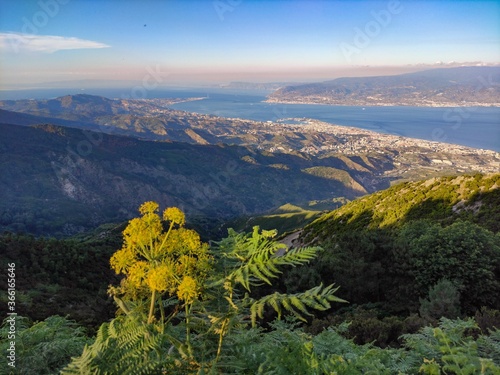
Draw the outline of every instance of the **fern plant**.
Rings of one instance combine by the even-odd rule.
[[[224,297],[236,311],[241,307],[249,307],[251,312],[252,324],[255,325],[256,317],[262,317],[264,306],[270,306],[277,312],[280,319],[283,311],[288,311],[300,319],[305,315],[310,315],[308,309],[324,310],[331,307],[331,302],[347,302],[333,295],[338,289],[332,285],[325,287],[321,285],[304,292],[291,295],[275,293],[256,300],[247,296],[239,301],[241,306],[237,306],[235,299],[235,291],[239,284],[249,293],[252,286],[266,284],[272,285],[271,279],[277,278],[280,274],[279,266],[296,266],[306,264],[315,257],[321,248],[317,247],[305,247],[288,250],[286,245],[273,240],[277,233],[276,231],[260,231],[260,227],[254,226],[252,234],[237,234],[234,230],[229,230],[229,236],[217,244],[215,252],[221,260],[224,274],[212,286],[223,285],[225,292]]]
[[[288,250],[287,246],[274,240],[277,231],[260,230],[256,225],[251,233],[238,233],[230,229],[228,233],[228,237],[217,243],[213,252],[217,258],[219,267],[219,274],[210,287],[216,289],[214,295],[218,295],[219,305],[223,311],[219,319],[222,323],[237,319],[237,325],[244,324],[243,318],[250,315],[251,323],[255,328],[257,317],[262,318],[266,306],[274,309],[280,319],[283,313],[287,312],[304,321],[304,315],[310,315],[309,309],[325,310],[331,307],[331,302],[346,302],[333,294],[338,290],[331,285],[326,287],[321,285],[304,292],[290,295],[278,293],[274,293],[258,299],[250,298],[249,293],[253,287],[265,284],[272,285],[271,280],[277,278],[281,273],[278,267],[287,265],[292,266],[303,265],[315,257],[320,247],[307,247]],[[218,329],[219,338],[216,361],[219,357],[224,336],[228,334],[229,330]],[[246,296],[241,297],[241,286]],[[221,300],[226,302],[225,306],[220,304]]]
[[[356,345],[353,341],[342,336],[347,328],[347,324],[343,324],[337,327],[332,327],[315,336],[306,333],[298,326],[296,317],[270,323],[270,328],[265,331],[258,328],[243,330],[237,330],[228,337],[224,350],[229,365],[224,368],[224,374],[305,374],[312,375],[335,374],[350,375],[381,374],[392,375],[415,374],[418,370],[418,360],[406,351],[397,349],[382,349],[369,344],[360,346]]]
[[[98,373],[107,374],[127,374],[134,375],[160,373],[164,371],[175,370],[174,359],[168,355],[170,344],[166,339],[171,335],[167,333],[159,334],[158,326],[146,323],[133,317],[132,314],[115,318],[109,323],[104,323],[100,328],[93,344],[85,347],[81,356],[75,359],[61,372],[68,375]]]
[[[496,366],[500,366],[500,329],[497,328],[493,331],[489,331],[489,335],[483,335],[479,337],[477,341],[478,349],[478,355],[482,358],[489,358],[493,361]]]
[[[413,350],[416,354],[421,356],[421,364],[419,371],[425,374],[455,374],[459,375],[476,374],[500,374],[500,368],[492,359],[480,356],[480,352],[478,349],[478,343],[470,336],[470,332],[478,330],[478,326],[473,319],[463,320],[450,320],[445,318],[441,318],[439,326],[434,328],[430,327],[423,328],[419,334],[414,334],[402,335],[406,342],[405,346]],[[489,355],[495,355],[495,346],[493,341],[483,338],[482,343],[494,344],[488,347],[494,352]]]
[[[250,298],[245,299],[244,302],[250,306],[252,324],[255,326],[257,317],[263,318],[264,309],[266,305],[272,307],[278,315],[278,319],[281,319],[283,312],[289,312],[302,321],[306,321],[303,315],[313,315],[309,312],[309,308],[321,311],[328,310],[331,306],[331,302],[347,302],[333,295],[339,288],[332,285],[325,287],[321,284],[302,293],[290,294],[282,294],[277,292],[263,297],[257,300]]]
[[[26,317],[16,316],[16,373],[30,375],[58,374],[61,369],[70,361],[71,357],[80,354],[85,344],[89,343],[90,339],[86,337],[85,333],[83,328],[76,325],[76,323],[60,316],[52,316],[42,321],[31,325]],[[0,348],[3,354],[7,352],[11,341],[8,337],[9,330],[9,326],[6,320],[0,330]],[[6,373],[14,373],[7,370]],[[0,374],[2,370],[0,367]]]

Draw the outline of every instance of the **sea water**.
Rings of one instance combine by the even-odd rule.
[[[209,114],[223,117],[247,119],[258,121],[275,121],[287,118],[312,118],[332,124],[350,126],[384,133],[428,140],[458,144],[471,147],[500,151],[500,107],[461,107],[447,108],[435,107],[383,106],[344,106],[301,104],[265,103],[266,91],[243,91],[213,88],[170,88],[153,90],[146,92],[147,98],[200,98],[200,100],[177,103],[170,108],[203,114]],[[30,98],[41,99],[81,93],[104,96],[110,98],[132,98],[137,91],[122,88],[120,89],[78,89],[70,90],[66,89],[7,91],[0,91],[0,100]]]

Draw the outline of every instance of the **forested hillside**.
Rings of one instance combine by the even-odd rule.
[[[440,318],[447,311],[448,316],[469,316],[500,307],[500,226],[500,174],[446,177],[416,182],[406,182],[356,200],[319,218],[304,228],[295,243],[320,245],[324,250],[307,270],[291,271],[286,275],[285,285],[292,289],[306,287],[318,281],[340,285],[338,295],[358,308],[345,313],[363,326],[367,319],[377,326],[374,331],[387,333],[390,329],[401,330],[405,320],[389,322],[388,316],[407,317],[416,316],[430,320]],[[376,339],[380,343],[388,343],[397,337],[360,334],[351,326],[353,336],[362,341]],[[324,327],[339,318],[332,314],[317,321],[318,327]]]
[[[500,201],[500,174],[483,175],[477,174],[473,176],[468,175],[444,177],[398,184],[382,191],[365,196],[341,207],[323,216],[307,227],[304,232],[307,233],[307,241],[313,237],[319,240],[327,239],[339,231],[346,232],[355,230],[391,228],[399,227],[405,223],[420,219],[429,219],[445,223],[450,223],[459,219],[472,221],[496,233],[500,230],[500,213],[499,209]]]

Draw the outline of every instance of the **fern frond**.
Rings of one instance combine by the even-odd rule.
[[[271,285],[271,279],[278,277],[281,272],[278,267],[281,266],[295,266],[305,264],[315,257],[320,248],[318,247],[309,247],[287,250],[287,246],[282,243],[272,240],[277,231],[260,231],[259,226],[254,226],[252,234],[237,234],[233,231],[229,231],[229,237],[218,243],[219,251],[222,251],[222,255],[232,266],[234,270],[225,277],[232,282],[241,284],[246,290],[250,291],[251,286],[263,283]]]
[[[168,333],[159,334],[157,327],[142,322],[131,315],[117,317],[109,323],[104,323],[97,333],[95,342],[90,346],[85,347],[80,357],[76,358],[63,370],[61,374],[88,374],[92,373],[127,374],[145,374],[160,373],[172,365],[173,359],[168,353],[168,348],[173,344],[182,358],[185,351],[184,344],[176,338]]]
[[[280,319],[282,312],[282,308],[291,313],[299,319],[305,321],[304,316],[312,315],[308,309],[325,310],[331,307],[331,302],[347,302],[333,294],[338,290],[338,287],[334,288],[333,284],[323,288],[322,284],[304,292],[289,295],[276,292],[266,296],[258,300],[248,299],[247,303],[250,305],[250,309],[252,325],[255,326],[257,317],[263,318],[264,307],[267,305],[274,309]]]
[[[291,304],[304,315],[311,315],[308,311],[306,305],[301,300],[301,299],[294,296],[293,295],[290,299]],[[314,308],[314,306],[310,304],[307,305],[313,308]]]
[[[304,247],[300,248],[293,248],[287,251],[283,255],[275,256],[275,264],[282,265],[291,265],[295,266],[302,265],[308,262],[314,258],[321,249],[320,247]]]

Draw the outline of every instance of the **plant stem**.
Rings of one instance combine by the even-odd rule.
[[[189,317],[189,306],[186,302],[185,306],[186,320],[186,342],[189,356],[192,357],[192,350],[190,340],[190,336]]]
[[[153,290],[151,300],[150,309],[148,317],[148,319],[147,323],[150,324],[152,323],[154,314],[154,306],[156,298],[156,290]]]
[[[215,362],[216,363],[218,362],[220,355],[222,347],[224,332],[226,328],[227,322],[228,324],[227,320],[224,320],[221,327],[219,338],[218,348],[216,357]]]
[[[159,305],[161,316],[161,333],[164,333],[165,325],[165,313],[163,305],[162,296],[160,295],[159,301]]]

